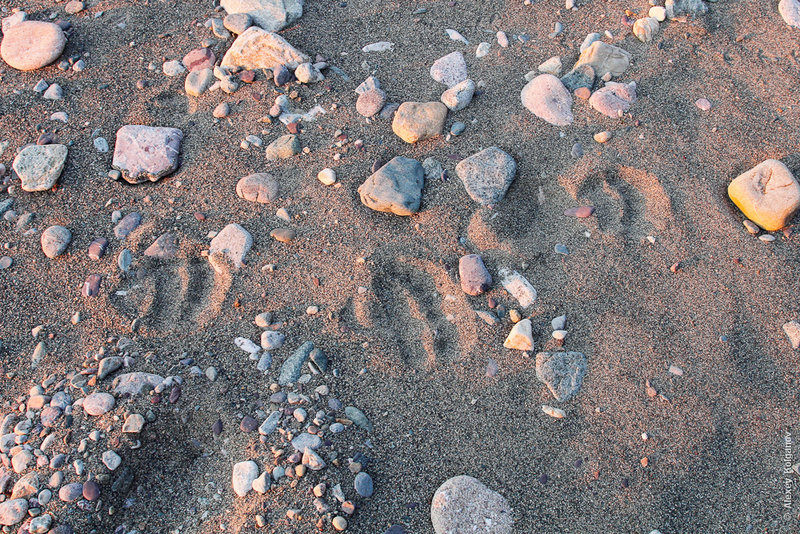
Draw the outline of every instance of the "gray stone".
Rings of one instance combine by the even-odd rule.
[[[158,237],[144,252],[145,256],[161,260],[169,259],[175,256],[177,252],[177,240],[175,235],[169,232],[167,232]]]
[[[198,97],[207,91],[213,83],[215,79],[212,68],[205,68],[192,71],[186,76],[184,87],[187,94],[191,96]]]
[[[418,161],[399,156],[394,158],[369,177],[358,189],[362,203],[371,209],[383,212],[389,212],[399,215],[411,215],[419,211],[424,183],[424,171],[422,166]]]
[[[51,526],[54,518],[49,514],[44,514],[31,519],[29,530],[30,534],[45,534],[52,531],[55,534],[59,527],[50,531]],[[42,505],[41,501],[41,497],[39,500]]]
[[[239,225],[234,223],[228,225],[213,238],[210,244],[209,255],[209,260],[213,268],[218,272],[223,272],[216,260],[215,255],[222,255],[231,261],[236,269],[240,269],[244,264],[246,255],[252,246],[253,242],[252,236],[249,232]]]
[[[594,109],[607,116],[614,119],[620,118],[637,101],[636,88],[636,82],[625,83],[607,82],[604,86],[593,93],[589,99],[589,103]]]
[[[475,83],[469,79],[461,82],[446,90],[441,97],[441,101],[446,105],[448,109],[455,112],[465,109],[470,103],[475,92]]]
[[[386,102],[386,94],[381,88],[373,88],[359,94],[356,104],[356,109],[359,114],[365,117],[371,117],[380,112]]]
[[[314,348],[313,342],[307,341],[296,350],[282,365],[279,373],[278,384],[284,386],[296,382],[300,377],[302,368],[308,359],[311,352]]]
[[[106,450],[102,455],[101,459],[103,464],[111,471],[113,471],[117,469],[121,463],[122,459],[117,453],[111,450]]]
[[[180,129],[164,127],[154,127],[138,125],[127,125],[122,127],[117,131],[115,149],[112,162],[112,166],[121,172],[124,179],[130,183],[135,184],[149,180],[154,182],[178,169],[178,162],[183,134]]]
[[[256,463],[252,461],[244,461],[238,463],[233,466],[232,481],[232,486],[235,493],[240,497],[244,497],[251,491],[253,483],[259,474],[259,469]]]
[[[112,373],[122,367],[123,363],[122,357],[114,356],[103,358],[100,362],[98,368],[97,379],[102,380],[109,376]]]
[[[301,145],[299,139],[296,135],[285,135],[278,138],[269,144],[266,149],[266,158],[269,160],[285,159],[290,158],[301,152]]]
[[[42,249],[45,255],[49,258],[54,258],[62,254],[66,249],[71,241],[72,236],[69,230],[61,226],[49,226],[42,234],[40,240]]]
[[[350,420],[357,426],[362,429],[368,432],[372,432],[373,426],[366,416],[361,410],[353,406],[349,406],[344,408],[345,416]]]
[[[64,502],[73,502],[78,500],[82,496],[83,492],[83,484],[75,482],[74,483],[70,483],[63,486],[59,489],[59,499]]]
[[[516,172],[516,164],[514,158],[497,147],[490,147],[459,162],[456,168],[456,173],[462,181],[470,197],[481,205],[492,205],[502,200],[514,179]]]
[[[12,526],[22,521],[26,516],[28,508],[28,501],[25,499],[13,499],[0,503],[0,525],[7,526]]]
[[[275,431],[280,421],[282,413],[281,411],[276,410],[271,413],[263,423],[258,427],[259,434],[264,435],[268,435]]]
[[[180,60],[172,60],[164,62],[162,66],[162,70],[165,75],[169,77],[175,77],[180,75],[187,71],[186,67],[182,64]]]
[[[459,261],[459,274],[461,287],[464,292],[473,296],[477,296],[488,290],[492,284],[492,277],[486,268],[482,259],[478,254],[469,254],[461,257]]]
[[[282,37],[278,35],[253,26],[237,37],[220,64],[224,67],[240,67],[251,70],[262,69],[273,69],[281,65],[294,69],[302,63],[310,61],[309,57],[296,50]]]
[[[131,433],[136,434],[140,433],[144,426],[145,422],[145,418],[140,414],[135,414],[135,413],[127,416],[124,423],[122,427],[122,433]]]
[[[591,91],[594,87],[595,83],[595,70],[589,65],[584,65],[577,67],[559,79],[568,91],[573,92],[579,88],[584,87]]]
[[[467,79],[467,67],[463,55],[457,51],[451,53],[436,60],[430,68],[430,75],[436,81],[452,87]]]
[[[12,168],[21,181],[22,189],[29,192],[46,191],[53,187],[63,170],[68,151],[67,146],[60,144],[50,144],[46,145],[30,145],[18,153],[13,162]]]
[[[305,84],[315,83],[324,80],[324,76],[322,74],[314,65],[309,62],[306,62],[301,64],[295,69],[294,74],[298,82]]]
[[[664,5],[668,18],[673,19],[686,16],[696,17],[707,13],[709,7],[701,0],[666,0]]]
[[[114,234],[117,239],[124,239],[140,225],[141,221],[141,215],[137,212],[131,212],[122,218],[117,224],[114,229]]]
[[[796,28],[800,28],[800,1],[796,0],[780,0],[778,7],[779,12],[784,21],[789,25]]]
[[[63,90],[59,84],[55,83],[51,85],[47,89],[43,94],[43,98],[47,100],[63,100]]]
[[[254,480],[252,484],[252,489],[260,494],[264,494],[270,489],[271,485],[271,477],[269,473],[265,471]]]
[[[122,374],[116,377],[112,383],[114,393],[118,395],[129,395],[134,396],[153,389],[164,381],[164,378],[158,375],[144,372],[134,372]]]
[[[57,421],[62,414],[62,409],[56,406],[47,406],[41,411],[40,416],[40,420],[41,424],[45,427],[50,428],[54,427]]]
[[[3,37],[0,43],[0,56],[7,64],[16,69],[26,71],[41,68],[55,61],[61,55],[66,43],[66,36],[59,26],[51,22],[30,21],[24,20],[9,27],[3,27]]]
[[[236,14],[243,13],[249,15],[253,22],[265,30],[272,32],[279,31],[299,19],[303,13],[303,0],[221,0],[220,4],[228,14]]]
[[[374,489],[373,481],[369,474],[362,471],[357,474],[354,481],[354,488],[359,496],[363,498],[368,498],[372,496]]]
[[[113,396],[107,393],[101,392],[95,392],[84,398],[82,406],[84,411],[89,415],[94,416],[99,416],[103,415],[112,409],[115,404],[115,400]]]
[[[278,195],[279,185],[277,180],[271,175],[267,173],[256,173],[241,178],[237,183],[236,188],[236,192],[239,197],[252,202],[267,203],[274,201]]]
[[[565,402],[577,393],[581,386],[587,367],[586,357],[581,352],[565,352],[549,353],[543,352],[536,355],[536,370],[537,378],[546,384],[556,399],[560,402]]]
[[[246,13],[230,13],[223,20],[224,27],[231,32],[238,35],[244,33],[247,29],[253,25],[252,17]]]
[[[573,100],[570,94],[559,79],[550,74],[541,74],[530,81],[523,89],[521,93],[521,99],[524,106],[538,117],[553,125],[560,126],[566,126],[572,123],[573,119],[571,108]]]
[[[307,449],[316,450],[322,445],[322,440],[316,435],[311,434],[304,432],[292,439],[291,444],[296,451],[302,452]]]
[[[265,350],[275,350],[279,349],[284,345],[285,339],[285,335],[279,332],[271,330],[267,330],[262,332],[260,340],[261,347]]]
[[[443,483],[434,494],[431,504],[431,519],[435,534],[475,533],[480,532],[488,534],[511,534],[513,527],[512,509],[506,500],[498,493],[491,490],[473,477],[463,475],[452,478]]]
[[[630,65],[631,58],[631,54],[620,48],[601,41],[595,41],[585,50],[581,54],[573,69],[575,70],[584,65],[590,65],[594,70],[595,77],[602,78],[608,73],[616,77],[621,76]]]

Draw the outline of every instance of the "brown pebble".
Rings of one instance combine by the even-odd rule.
[[[647,457],[643,457],[642,459],[641,457],[640,463],[643,468],[645,468],[648,466],[649,462],[648,458]]]
[[[207,218],[206,217],[203,213],[199,212],[195,212],[194,215],[195,218],[199,221],[203,221]]]
[[[589,88],[585,87],[578,87],[574,92],[574,93],[576,97],[584,100],[588,100],[591,96],[591,92]]]
[[[285,243],[292,241],[296,237],[296,233],[293,229],[281,228],[276,228],[270,232],[270,236],[279,241]]]
[[[674,273],[676,273],[681,267],[681,262],[676,262],[670,266],[670,271]]]
[[[255,80],[255,75],[256,75],[255,71],[251,70],[243,70],[239,75],[240,80],[245,83],[253,83]]]
[[[292,134],[297,134],[301,132],[301,128],[299,123],[297,122],[291,122],[286,125],[288,131]]]
[[[570,208],[564,211],[564,215],[574,217],[581,218],[585,218],[589,217],[594,213],[595,209],[593,206],[581,206],[579,207]]]

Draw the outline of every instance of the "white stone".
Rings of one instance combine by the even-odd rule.
[[[219,273],[224,272],[224,268],[212,256],[220,254],[228,258],[234,265],[236,269],[241,268],[244,264],[245,257],[252,246],[253,242],[251,234],[238,224],[233,223],[228,225],[213,238],[210,245],[209,254],[209,260],[213,268]]]
[[[800,323],[795,321],[791,321],[783,324],[783,329],[785,333],[789,339],[793,349],[800,349]]]
[[[559,419],[566,417],[566,412],[561,409],[546,405],[542,405],[542,410],[543,412],[551,417]]]
[[[317,176],[318,180],[324,185],[330,186],[336,183],[336,175],[335,171],[329,168],[326,168],[319,172]]]
[[[265,30],[273,32],[278,31],[298,20],[303,15],[303,0],[221,0],[220,5],[228,14],[245,13],[250,16],[253,22]]]
[[[518,301],[523,308],[527,308],[533,305],[537,297],[537,293],[535,289],[526,278],[516,271],[506,268],[502,268],[498,273],[501,279],[501,283],[506,290]]]
[[[555,76],[559,76],[561,72],[562,68],[562,62],[559,56],[555,56],[550,58],[546,61],[542,63],[538,66],[537,70],[541,73],[551,74]]]
[[[245,461],[237,463],[233,466],[232,479],[232,486],[234,491],[239,497],[243,497],[247,495],[253,487],[253,483],[259,475],[259,469],[256,463],[252,461]]]
[[[800,28],[800,1],[796,0],[781,0],[778,5],[779,12],[784,21],[789,25],[796,28]]]
[[[117,469],[121,463],[122,459],[117,453],[112,450],[108,450],[103,453],[102,458],[103,463],[109,470],[113,471]]]
[[[558,78],[550,74],[542,74],[529,82],[523,89],[521,93],[521,100],[524,106],[538,117],[553,125],[560,126],[567,126],[573,122],[573,116],[571,108],[573,100],[569,92]]]
[[[247,69],[272,69],[284,64],[288,69],[295,69],[302,63],[310,62],[310,58],[293,47],[282,37],[254,26],[249,28],[245,32],[238,36],[222,60],[221,66],[226,67],[238,66]]]

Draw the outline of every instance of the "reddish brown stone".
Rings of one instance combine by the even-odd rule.
[[[190,72],[207,68],[213,68],[216,59],[214,54],[209,48],[198,48],[191,51],[185,55],[182,61],[184,65]]]

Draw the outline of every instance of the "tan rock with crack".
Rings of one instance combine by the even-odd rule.
[[[734,179],[728,187],[728,195],[734,203],[743,213],[749,219],[768,231],[776,231],[786,226],[791,218],[800,206],[800,185],[787,167],[778,160],[768,159]]]

